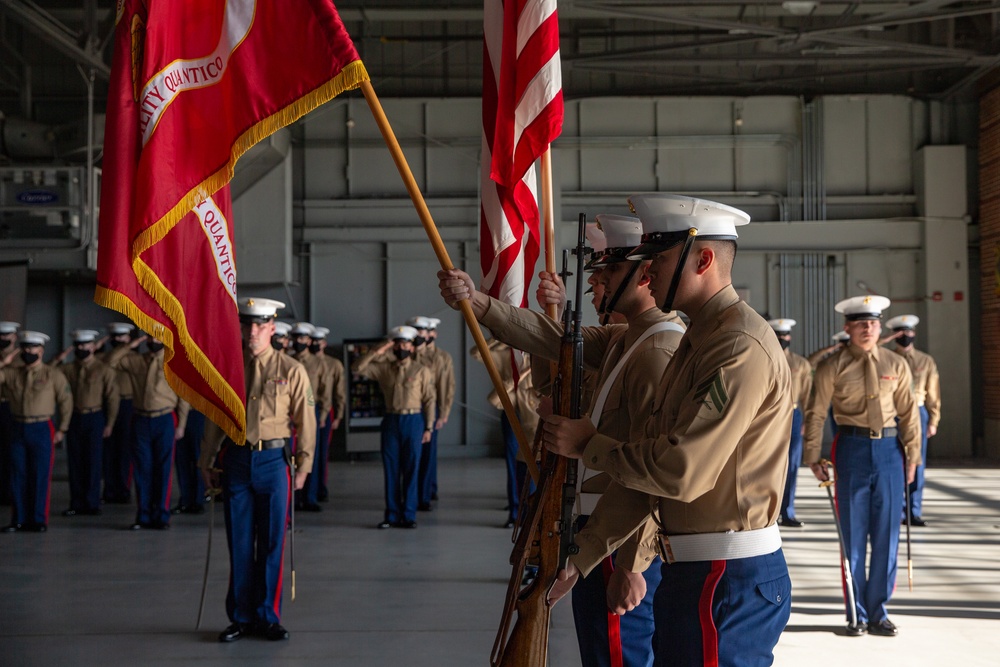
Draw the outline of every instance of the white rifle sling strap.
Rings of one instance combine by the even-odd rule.
[[[603,408],[611,389],[631,355],[647,338],[664,331],[676,331],[683,334],[685,328],[673,322],[659,322],[648,327],[630,347],[622,355],[615,366],[605,379],[596,398],[590,417],[595,428],[599,428]],[[584,482],[600,473],[585,467],[577,477],[576,515],[589,515],[597,504],[600,494],[592,493],[583,493],[581,489]]]

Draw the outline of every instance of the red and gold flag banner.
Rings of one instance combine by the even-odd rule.
[[[243,362],[237,306],[237,263],[233,251],[235,234],[228,185],[238,158],[254,144],[346,90],[356,88],[369,77],[331,1],[327,0],[172,0],[168,2],[117,1],[115,48],[106,117],[96,302],[125,314],[167,346],[167,378],[179,395],[218,424],[238,443],[245,439]]]

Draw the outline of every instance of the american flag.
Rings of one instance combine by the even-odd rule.
[[[522,307],[528,306],[527,289],[531,281],[540,246],[539,215],[534,164],[561,131],[563,119],[558,23],[555,0],[484,0],[484,62],[480,248],[484,291],[505,302]]]

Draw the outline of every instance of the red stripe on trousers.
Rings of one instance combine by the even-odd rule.
[[[281,566],[279,569],[278,577],[274,591],[274,600],[272,608],[276,616],[280,619],[280,611],[284,569],[284,553],[287,535],[288,535],[288,518],[286,509],[286,522],[282,524],[281,559],[280,558]],[[287,501],[290,507],[294,500],[294,485],[290,468],[286,468],[286,474],[288,481]]]
[[[620,617],[609,610],[607,612],[608,638],[611,667],[623,667],[623,653],[621,639]],[[611,557],[607,555],[602,562],[602,569],[606,590],[614,569],[614,565]]]
[[[703,662],[704,667],[718,667],[719,663],[718,646],[718,633],[714,623],[713,612],[713,604],[714,592],[726,569],[726,561],[722,560],[712,561],[710,571],[704,583],[698,607],[701,630],[702,634]]]

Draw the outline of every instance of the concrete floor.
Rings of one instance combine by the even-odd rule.
[[[227,645],[217,643],[216,634],[228,623],[223,609],[228,567],[221,512],[217,513],[203,629],[195,630],[205,558],[208,516],[177,516],[170,532],[125,532],[134,515],[131,506],[106,506],[103,517],[62,518],[69,490],[57,471],[49,533],[0,536],[0,666],[198,665],[365,666],[397,665],[424,667],[487,665],[509,574],[510,535],[498,526],[505,520],[502,461],[489,459],[447,459],[440,461],[441,500],[433,512],[421,514],[417,531],[373,529],[382,516],[382,482],[379,462],[339,463],[331,466],[331,499],[321,514],[298,515],[295,538],[296,600],[292,603],[286,577],[283,623],[293,635],[290,642],[271,643],[250,639]],[[889,609],[900,630],[899,638],[844,637],[837,548],[828,502],[806,468],[800,471],[798,513],[806,528],[784,531],[786,557],[790,565],[794,589],[791,620],[776,650],[776,665],[1000,665],[1000,470],[971,468],[940,468],[929,471],[925,516],[932,525],[913,531],[914,591],[908,591],[903,550],[898,589]],[[554,608],[549,654],[551,667],[578,667],[579,661],[568,603]]]

